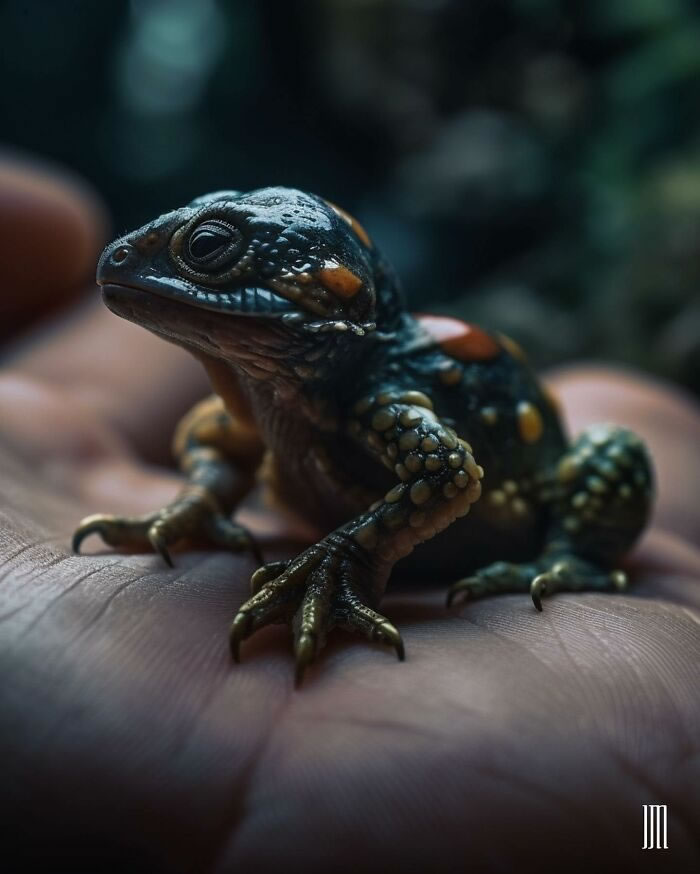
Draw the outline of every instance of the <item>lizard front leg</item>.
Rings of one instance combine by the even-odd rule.
[[[82,541],[92,533],[98,533],[107,544],[131,550],[154,549],[171,565],[170,547],[182,542],[196,542],[235,550],[250,549],[262,564],[261,553],[248,531],[231,521],[231,513],[253,486],[263,451],[263,445],[256,431],[234,418],[226,409],[220,397],[213,396],[197,404],[181,421],[174,435],[173,450],[181,471],[187,476],[187,482],[172,503],[152,513],[131,517],[96,514],[82,519],[73,536],[73,549],[78,553]]]
[[[389,621],[375,610],[395,562],[469,511],[471,504],[480,496],[483,471],[475,461],[469,445],[435,416],[430,399],[419,391],[385,391],[374,397],[362,399],[354,408],[355,417],[348,423],[348,432],[371,456],[396,473],[398,483],[362,514],[344,524],[292,560],[263,566],[252,578],[253,596],[241,606],[230,631],[233,657],[238,660],[240,642],[260,628],[274,621],[288,622],[293,628],[298,684],[306,668],[324,645],[327,633],[336,625],[363,632],[371,639],[391,643],[403,659],[403,645],[399,633]]]

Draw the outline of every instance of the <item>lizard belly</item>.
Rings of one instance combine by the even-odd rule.
[[[321,446],[311,446],[307,454],[294,466],[282,460],[272,449],[265,454],[261,476],[269,501],[299,516],[326,534],[363,512],[387,490],[382,484],[375,489],[352,480],[335,465]]]

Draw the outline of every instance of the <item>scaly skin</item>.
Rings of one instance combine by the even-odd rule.
[[[191,351],[207,368],[216,396],[198,405],[179,426],[173,450],[188,481],[174,503],[140,518],[89,517],[75,530],[74,547],[95,531],[110,545],[138,548],[149,544],[170,562],[170,546],[198,540],[233,549],[256,548],[249,534],[230,517],[253,484],[265,450],[265,480],[277,497],[328,533],[291,561],[263,565],[251,578],[253,593],[232,621],[231,648],[237,660],[241,641],[268,622],[288,622],[293,629],[298,683],[335,625],[362,631],[404,653],[399,631],[376,609],[396,563],[403,574],[425,570],[453,581],[447,597],[529,591],[538,610],[543,595],[559,590],[616,590],[626,585],[625,575],[614,567],[647,523],[653,483],[648,457],[639,439],[625,429],[598,425],[567,446],[553,399],[544,392],[513,342],[452,319],[407,314],[394,274],[361,226],[344,211],[320,198],[291,189],[269,188],[247,193],[220,191],[165,215],[106,247],[96,274],[110,310]]]

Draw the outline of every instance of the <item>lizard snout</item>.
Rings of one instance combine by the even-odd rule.
[[[118,280],[126,270],[132,268],[138,257],[137,251],[131,244],[120,241],[116,241],[105,248],[98,263],[96,274],[96,280],[99,285]]]

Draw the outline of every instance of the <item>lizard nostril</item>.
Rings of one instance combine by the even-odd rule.
[[[127,258],[130,252],[130,248],[125,246],[121,246],[112,253],[111,259],[113,263],[120,264],[124,262]]]

